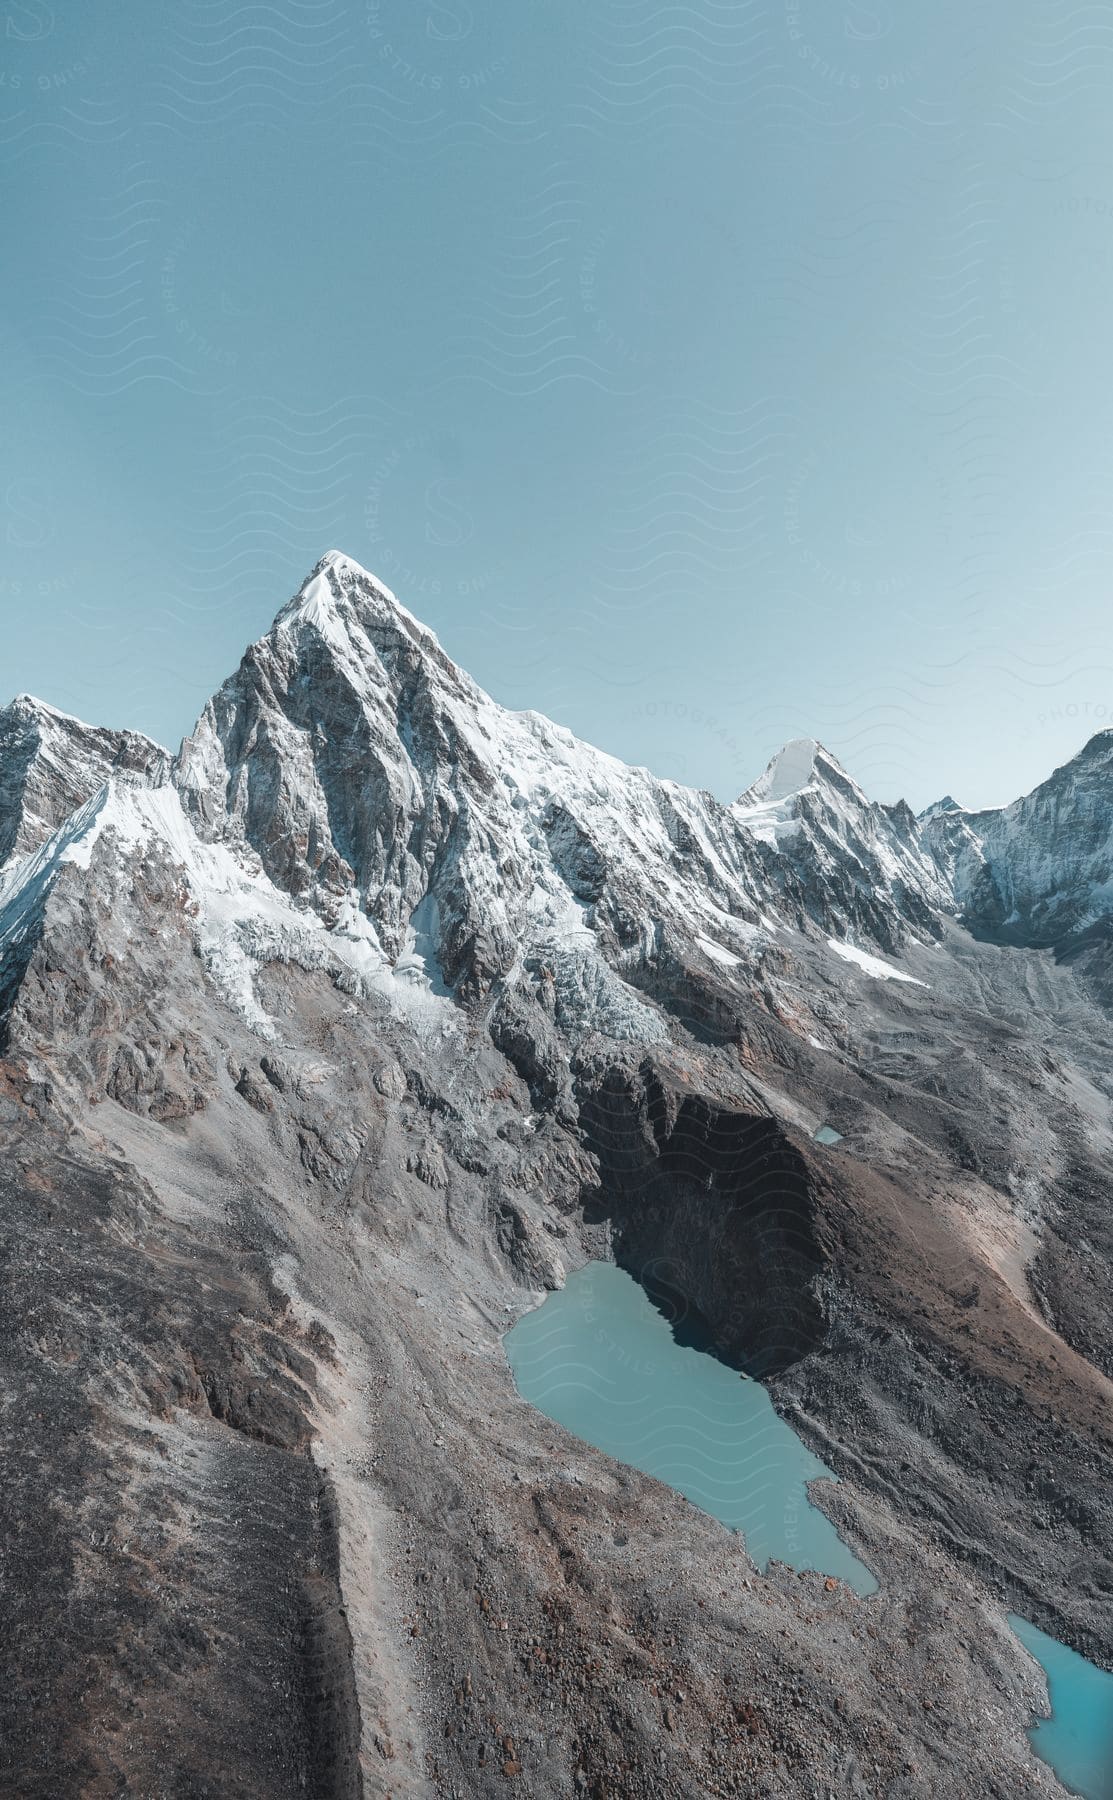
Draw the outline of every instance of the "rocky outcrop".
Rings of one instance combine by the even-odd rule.
[[[96,1789],[134,1794],[236,1793],[262,1800],[353,1800],[359,1793],[359,1716],[338,1577],[336,1501],[307,1452],[326,1340],[306,1338],[258,1256],[230,1254],[166,1218],[130,1172],[51,1141],[50,1127],[13,1139],[12,1105],[0,1105],[3,1312],[19,1328],[4,1338],[3,1489],[5,1678],[0,1688],[0,1789],[34,1800]]]

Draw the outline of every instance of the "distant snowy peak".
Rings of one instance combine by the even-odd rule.
[[[891,951],[899,949],[907,934],[929,939],[940,935],[940,916],[950,910],[950,895],[931,856],[924,850],[915,817],[903,801],[887,807],[872,802],[835,757],[814,739],[803,738],[789,742],[731,809],[742,827],[773,850],[792,871],[808,905],[809,914],[821,927],[840,926],[844,935],[860,933]]]
[[[111,775],[143,786],[166,779],[170,764],[169,753],[138,732],[92,727],[27,695],[20,695],[0,713],[0,867],[38,847],[76,809],[90,798]]]
[[[866,796],[834,756],[817,739],[799,738],[790,741],[774,756],[761,776],[739,800],[738,807],[775,805],[790,799],[810,788],[826,788],[844,797],[851,804],[864,807],[870,804]]]
[[[939,800],[930,804],[918,816],[918,821],[922,823],[930,819],[943,815],[961,813],[963,810],[951,795],[945,795]]]

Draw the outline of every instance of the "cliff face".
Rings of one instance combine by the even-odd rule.
[[[956,909],[971,929],[1011,942],[1052,945],[1087,931],[1108,918],[1113,907],[1113,815],[1109,804],[1113,785],[1113,731],[1105,731],[1092,738],[1078,754],[1029,795],[1002,809],[972,813],[954,805],[934,810],[924,824],[925,841],[947,867]]]
[[[175,762],[129,733],[97,733],[25,701],[0,716],[0,1121],[4,1302],[4,1680],[0,1687],[0,1789],[22,1794],[481,1795],[925,1794],[1027,1796],[1038,1776],[1024,1730],[1040,1690],[1035,1670],[1003,1625],[1010,1606],[1107,1662],[1113,1657],[1110,1268],[1110,1021],[1086,960],[1039,948],[1047,881],[1002,873],[1022,836],[1071,839],[1054,879],[1101,911],[1102,761],[1090,745],[1058,800],[1031,796],[1008,825],[875,807],[818,744],[794,744],[734,807],[626,767],[541,718],[497,708],[373,576],[330,555],[213,699]],[[739,1541],[667,1490],[574,1441],[515,1396],[499,1338],[519,1310],[597,1253],[682,1286],[730,1361],[768,1376],[776,1402],[843,1480],[822,1500],[882,1586],[869,1600],[779,1567],[759,1575]],[[989,867],[1000,902],[1034,921],[1030,943],[987,943],[954,921]],[[834,1149],[813,1141],[824,1120],[844,1135]],[[1081,900],[1052,908],[1084,928]]]

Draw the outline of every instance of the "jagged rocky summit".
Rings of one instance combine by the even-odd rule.
[[[204,915],[222,914],[205,939],[211,960],[232,965],[244,999],[245,957],[279,927],[368,972],[406,971],[464,999],[546,988],[565,1023],[653,1037],[661,1026],[633,996],[672,982],[672,965],[696,957],[724,969],[757,963],[785,931],[821,932],[868,956],[938,942],[948,916],[1035,943],[1093,926],[1111,900],[1108,823],[1095,799],[1110,754],[1104,733],[1030,798],[998,812],[967,813],[948,800],[916,820],[906,805],[872,804],[834,757],[813,739],[791,742],[733,806],[622,764],[536,714],[508,712],[486,696],[388,590],[348,558],[330,552],[212,700],[175,760],[137,733],[96,730],[23,696],[0,716],[0,847],[9,866],[59,833],[33,883],[37,894],[53,856],[74,859],[72,814],[108,784],[82,830],[153,835],[182,854]],[[241,887],[240,913],[205,896],[210,879]],[[9,906],[24,907],[9,869]]]
[[[1026,799],[994,812],[876,805],[813,739],[792,742],[733,804],[623,765],[540,716],[497,706],[373,575],[330,552],[218,691],[176,757],[130,732],[95,730],[24,697],[0,714],[0,1094],[6,1577],[0,1792],[259,1796],[732,1794],[1024,1795],[1055,1790],[1025,1736],[1040,1678],[1003,1623],[1011,1607],[1107,1663],[1113,1655],[1110,1075],[1111,734],[1103,733]],[[842,1479],[821,1501],[881,1586],[867,1601],[814,1575],[754,1570],[743,1544],[671,1492],[572,1439],[516,1397],[498,1339],[521,1308],[599,1254],[684,1294],[727,1361],[766,1378],[777,1406]]]

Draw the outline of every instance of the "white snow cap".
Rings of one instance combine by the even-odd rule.
[[[7,707],[3,709],[5,713],[12,713],[25,717],[29,715],[78,726],[85,730],[95,729],[77,717],[47,703],[36,696],[24,692],[15,696]]]
[[[949,793],[928,806],[917,816],[921,822],[943,814],[959,813],[963,810]]]
[[[426,641],[444,654],[436,634],[402,604],[392,590],[372,572],[338,549],[330,549],[319,560],[294,597],[281,609],[274,622],[275,626],[302,623],[315,625],[324,637],[337,640],[347,629],[342,609],[345,597],[353,600],[366,617],[368,612],[381,621],[403,622],[414,636]]]
[[[808,786],[814,778],[816,760],[823,747],[813,738],[804,737],[791,740],[776,754],[750,791],[754,797],[771,802],[782,800]]]
[[[865,796],[835,756],[819,741],[809,736],[790,740],[773,758],[763,773],[740,798],[738,806],[773,806],[825,781],[868,804]]]

